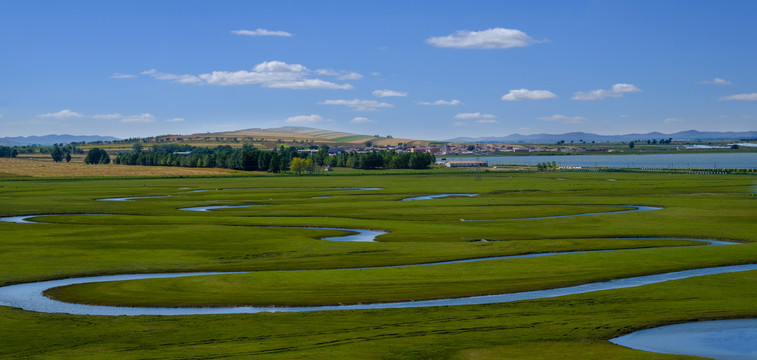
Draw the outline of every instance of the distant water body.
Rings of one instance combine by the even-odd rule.
[[[750,153],[696,153],[674,154],[624,155],[568,155],[526,156],[483,156],[478,159],[486,161],[491,165],[501,164],[506,165],[529,165],[533,166],[539,163],[554,162],[559,166],[587,167],[636,168],[664,168],[687,169],[695,168],[718,169],[757,169],[757,152]],[[457,157],[449,157],[438,155],[438,159],[444,158],[448,160],[470,160],[470,157],[461,158]]]

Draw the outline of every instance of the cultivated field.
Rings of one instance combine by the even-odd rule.
[[[495,172],[482,174],[478,181],[472,173],[436,171],[428,174],[394,175],[375,172],[310,177],[272,176],[111,179],[0,179],[0,216],[55,215],[29,219],[40,223],[0,223],[0,285],[101,274],[213,271],[249,271],[253,273],[76,285],[49,291],[49,295],[65,301],[107,305],[166,307],[208,307],[250,305],[270,307],[381,303],[463,297],[557,288],[618,278],[724,265],[757,263],[757,199],[754,195],[757,177],[749,175],[698,175],[647,173]],[[0,358],[174,359],[399,359],[682,359],[691,357],[647,353],[617,346],[606,340],[641,329],[679,322],[757,316],[757,271],[693,278],[631,288],[499,304],[364,310],[212,315],[152,316],[92,316],[40,313],[0,306]],[[325,227],[383,230],[376,242],[327,241],[322,238],[349,234]],[[501,256],[554,252],[558,255],[417,266],[388,267]],[[474,195],[408,201],[410,197],[446,193]],[[179,210],[193,206],[243,206],[202,212]],[[730,240],[741,244],[724,246],[705,246],[699,239]],[[122,197],[141,197],[123,201],[97,201]]]
[[[88,165],[83,162],[83,156],[79,156],[68,163],[64,162],[58,163],[54,162],[49,155],[38,155],[33,157],[25,156],[14,158],[0,158],[0,178],[21,177],[68,177],[72,178],[87,177],[145,177],[168,176],[200,176],[227,175],[237,173],[233,170],[210,168],[190,168],[155,166],[122,166],[111,164]]]

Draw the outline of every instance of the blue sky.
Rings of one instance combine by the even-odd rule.
[[[603,134],[684,131],[757,131],[757,2],[751,1],[327,1],[66,1],[2,0],[0,10],[0,137],[55,134],[108,135],[125,138],[288,126],[304,126],[358,133],[427,139],[584,131]]]

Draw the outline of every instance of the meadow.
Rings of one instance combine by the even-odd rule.
[[[555,288],[611,279],[712,266],[757,263],[757,204],[755,175],[702,175],[654,173],[494,172],[481,174],[479,181],[471,172],[438,170],[400,174],[379,171],[338,173],[318,176],[231,176],[163,178],[8,178],[0,181],[0,216],[55,215],[30,219],[38,223],[0,223],[0,285],[92,275],[200,271],[252,271],[241,274],[74,285],[49,291],[51,297],[72,302],[125,306],[208,307],[246,305],[269,306],[350,304],[450,298]],[[292,359],[358,358],[363,359],[555,359],[681,359],[694,357],[648,353],[614,345],[607,340],[634,331],[666,324],[713,319],[757,317],[757,271],[685,279],[632,288],[500,304],[373,310],[183,316],[91,316],[39,313],[0,306],[0,358],[183,359],[251,358]],[[413,267],[392,266],[510,255],[589,250],[617,250]],[[335,227],[387,231],[373,242],[324,241],[324,237],[345,235],[349,232],[307,227]],[[402,202],[409,197],[446,193],[477,195]],[[198,212],[179,209],[207,205],[251,206]],[[728,240],[742,244],[709,247],[696,239]],[[622,212],[636,206],[660,207],[653,211]],[[100,201],[118,197],[147,197],[123,201]]]

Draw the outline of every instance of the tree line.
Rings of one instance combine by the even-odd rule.
[[[302,151],[295,147],[287,147],[281,146],[270,151],[258,149],[246,143],[242,148],[235,149],[228,145],[212,148],[191,146],[186,144],[170,144],[153,146],[151,151],[144,151],[139,143],[135,143],[131,152],[120,154],[114,160],[114,164],[153,166],[167,166],[221,168],[250,171],[264,171],[277,173],[290,170],[298,174],[318,172],[326,166],[337,167],[350,167],[358,169],[425,169],[436,161],[433,155],[419,152],[411,153],[396,153],[392,151],[376,151],[364,153],[351,153],[341,152],[330,156],[328,147],[322,146],[316,152]]]
[[[78,148],[76,143],[65,145],[61,143],[48,146],[35,145],[13,146],[0,146],[0,157],[10,158],[11,157],[16,157],[23,154],[49,154],[51,155],[56,152],[56,149],[64,154],[82,154],[84,153],[82,149]]]

